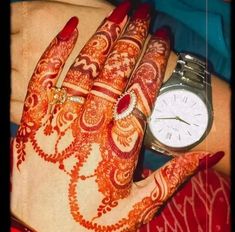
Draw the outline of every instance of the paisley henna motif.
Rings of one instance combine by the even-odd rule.
[[[131,123],[131,120],[125,120],[125,122],[115,122],[115,124],[110,124],[108,127],[108,139],[111,149],[115,154],[117,156],[123,159],[128,159],[132,157],[136,152],[139,144],[141,144],[141,137],[143,134],[136,130],[136,125],[133,123]]]
[[[145,223],[149,222],[160,207],[176,190],[180,184],[182,184],[186,178],[191,176],[197,169],[199,164],[199,160],[209,155],[210,154],[206,152],[202,153],[193,152],[180,156],[174,159],[173,162],[170,162],[163,167],[160,171],[156,173],[154,177],[155,179],[155,187],[152,191],[149,197],[145,197],[142,201],[133,206],[133,210],[129,213],[130,221],[130,226],[136,229],[135,225],[137,220],[140,223]]]

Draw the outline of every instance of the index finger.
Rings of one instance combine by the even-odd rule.
[[[27,113],[31,115],[36,112],[37,116],[40,118],[44,116],[47,110],[48,100],[48,90],[52,88],[56,83],[59,76],[67,59],[71,52],[76,42],[78,36],[78,32],[76,28],[78,23],[78,19],[76,17],[72,17],[65,26],[60,32],[52,41],[47,48],[39,60],[37,64],[33,74],[29,82],[27,94],[25,100],[23,113],[22,120],[24,121]]]
[[[29,85],[29,89],[33,85],[38,83],[38,84],[46,89],[54,86],[61,71],[76,42],[78,36],[78,32],[76,28],[78,24],[78,17],[72,17],[65,26],[59,33],[52,41],[47,48],[39,60],[32,76]]]
[[[97,30],[85,45],[79,54],[70,68],[62,84],[62,88],[66,88],[67,93],[70,95],[86,97],[92,85],[93,81],[98,75],[112,47],[114,43],[117,39],[121,33],[127,21],[127,14],[131,6],[129,1],[125,1],[115,8],[112,12],[101,24]]]

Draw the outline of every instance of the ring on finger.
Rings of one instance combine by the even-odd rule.
[[[82,104],[85,102],[85,98],[82,96],[75,96],[77,95],[72,96],[68,96],[68,94],[65,88],[53,87],[52,86],[51,91],[50,103],[51,105],[58,104],[62,104],[67,101],[69,101]]]
[[[138,119],[145,122],[147,121],[147,118],[144,113],[140,111],[137,107],[137,97],[134,91],[133,90],[128,92],[127,92],[120,96],[120,97],[117,101],[114,107],[113,114],[114,120],[120,120],[129,116],[132,115],[136,117]]]

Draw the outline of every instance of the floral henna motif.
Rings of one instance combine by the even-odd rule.
[[[102,158],[102,160],[96,170],[97,177],[96,181],[99,187],[99,191],[103,193],[106,196],[111,198],[113,202],[126,197],[129,195],[132,184],[132,178],[141,144],[141,140],[139,135],[136,131],[135,127],[130,122],[125,125],[126,126],[122,125],[122,129],[125,128],[125,130],[118,130],[114,131],[112,130],[113,126],[112,123],[108,126],[108,130],[105,134],[106,136],[102,138],[102,142],[100,147],[100,151]]]
[[[149,20],[136,19],[136,20],[130,22],[124,33],[116,43],[106,62],[104,67],[101,73],[95,82],[100,82],[107,85],[111,86],[119,91],[122,91],[124,87],[125,87],[131,71],[136,63],[138,58],[145,39],[147,35]]]

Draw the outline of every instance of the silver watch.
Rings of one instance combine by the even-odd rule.
[[[200,143],[208,134],[211,128],[213,120],[212,94],[211,81],[211,76],[207,69],[207,64],[206,62],[191,54],[179,53],[176,66],[170,78],[162,85],[151,114],[148,123],[144,141],[144,145],[152,149],[163,152],[169,150],[188,150]]]

